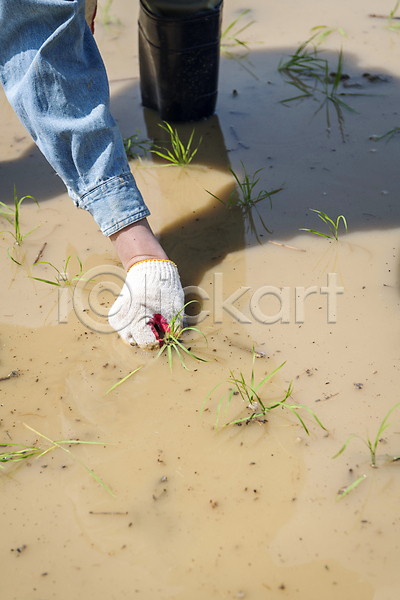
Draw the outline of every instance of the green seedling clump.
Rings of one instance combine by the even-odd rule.
[[[42,278],[30,276],[29,278],[51,285],[58,287],[64,287],[71,286],[75,281],[79,280],[84,273],[82,263],[77,255],[69,255],[66,261],[64,269],[61,271],[50,262],[42,261],[35,263],[37,265],[41,264],[50,266],[55,270],[57,274],[54,281]],[[79,273],[72,278],[69,279],[67,273],[68,265],[72,256],[75,256],[79,264],[80,269]]]
[[[272,208],[272,200],[271,196],[283,190],[283,185],[279,188],[271,191],[261,190],[256,196],[254,189],[257,185],[261,177],[255,178],[263,169],[263,168],[257,170],[252,176],[251,181],[242,161],[241,161],[243,172],[243,179],[241,182],[238,176],[230,166],[229,169],[235,180],[237,185],[231,194],[228,202],[225,202],[217,196],[206,190],[209,194],[229,208],[236,207],[245,209],[253,206],[267,198],[269,198],[271,210]]]
[[[258,236],[252,212],[255,209],[263,227],[267,233],[271,234],[272,232],[266,225],[262,217],[257,208],[257,204],[263,200],[269,199],[270,203],[270,207],[272,210],[272,196],[283,190],[284,184],[280,187],[272,191],[262,190],[256,193],[254,189],[260,180],[257,176],[263,169],[258,169],[250,179],[242,160],[243,177],[242,182],[238,176],[230,166],[229,169],[237,184],[234,190],[230,195],[229,200],[226,202],[206,189],[206,192],[223,204],[229,209],[238,209],[242,210],[244,215],[248,218],[250,229],[256,237],[257,241],[262,244]]]
[[[349,437],[341,448],[332,458],[336,458],[343,453],[352,439],[358,438],[366,445],[369,451],[371,463],[370,464],[372,468],[377,468],[376,459],[376,454],[378,445],[381,440],[381,437],[384,431],[394,423],[387,422],[389,417],[400,404],[400,403],[396,403],[387,413],[382,422],[374,439],[370,439],[368,432],[366,432],[366,438],[361,437],[360,435],[354,434]],[[367,476],[363,475],[342,491],[341,491],[338,499],[342,498],[357,487],[361,482],[365,480]],[[391,458],[392,462],[397,462],[400,458],[398,455]]]
[[[4,203],[0,201],[0,205],[5,208],[8,212],[0,211],[0,215],[4,217],[13,228],[12,232],[9,230],[0,231],[0,234],[7,233],[13,237],[16,245],[20,246],[25,238],[34,231],[37,227],[34,228],[25,234],[22,234],[20,227],[20,209],[22,202],[26,199],[34,200],[39,207],[39,204],[36,199],[29,195],[23,197],[18,200],[15,184],[14,186],[14,209],[10,208]],[[22,265],[16,259],[11,256],[10,252],[10,248],[8,248],[7,252],[12,261],[19,265]],[[15,249],[14,246],[11,248]]]
[[[367,431],[366,439],[356,434],[351,435],[339,451],[335,454],[333,458],[338,457],[347,447],[349,443],[352,439],[357,438],[361,440],[367,447],[369,449],[371,461],[371,465],[373,468],[377,468],[376,461],[376,453],[377,447],[383,432],[390,426],[394,423],[388,423],[387,421],[389,417],[400,404],[399,402],[395,406],[390,409],[384,418],[379,428],[375,439],[371,440]],[[399,457],[393,457],[392,461],[396,461]]]
[[[123,139],[124,148],[128,159],[135,159],[140,158],[140,151],[143,153],[144,157],[147,157],[147,153],[151,150],[152,144],[151,140],[139,140],[140,131],[138,129],[138,133],[131,136]]]
[[[204,362],[208,362],[208,361],[196,355],[188,348],[183,343],[181,337],[183,334],[189,331],[194,331],[202,335],[206,342],[207,343],[206,335],[197,328],[192,326],[181,327],[181,320],[182,314],[187,306],[192,303],[197,301],[193,300],[185,304],[183,308],[173,318],[169,323],[168,327],[160,341],[160,349],[156,358],[157,358],[166,351],[170,368],[172,372],[172,356],[173,350],[178,357],[182,365],[186,370],[190,370],[186,365],[182,357],[182,353],[185,354],[198,361]]]
[[[223,54],[226,54],[227,48],[237,46],[243,47],[247,49],[248,42],[240,40],[238,36],[255,22],[254,20],[248,23],[239,29],[235,31],[233,31],[238,22],[246,15],[250,12],[250,9],[246,9],[235,19],[231,22],[221,34],[220,45],[221,43],[221,50]]]
[[[339,85],[343,78],[347,77],[343,72],[343,54],[341,49],[338,56],[338,63],[334,72],[332,72],[326,59],[321,58],[315,44],[321,33],[314,35],[300,45],[296,52],[285,61],[281,60],[278,66],[278,70],[284,77],[287,84],[296,88],[300,93],[281,101],[282,104],[288,104],[294,101],[311,97],[320,101],[320,105],[314,114],[317,114],[324,106],[326,110],[326,116],[328,133],[331,127],[329,106],[333,105],[335,109],[341,134],[344,140],[343,124],[344,125],[343,109],[356,113],[354,109],[342,100],[339,96],[363,96],[367,94],[338,92]],[[307,48],[312,42],[313,48]],[[310,80],[313,82],[311,86]]]
[[[202,139],[201,137],[198,144],[194,150],[191,150],[191,146],[195,130],[193,129],[186,147],[184,145],[180,140],[178,132],[171,127],[170,124],[164,121],[164,124],[159,124],[160,127],[170,135],[170,140],[172,151],[168,149],[156,146],[156,149],[152,149],[151,152],[159,156],[167,161],[171,164],[184,167],[188,166],[193,159],[197,152],[201,143]]]
[[[196,360],[202,362],[208,362],[208,361],[194,354],[191,349],[186,347],[183,343],[181,336],[189,331],[194,331],[202,335],[207,343],[207,338],[198,328],[190,326],[181,328],[181,316],[185,309],[188,305],[197,301],[193,300],[185,304],[182,310],[177,313],[169,323],[165,330],[160,332],[160,337],[159,342],[160,348],[156,356],[156,359],[165,352],[168,357],[169,366],[172,373],[172,364],[173,352],[177,355],[181,364],[186,370],[190,370],[186,365],[183,359],[183,355],[187,355]],[[123,383],[143,367],[141,365],[122,379],[112,386],[106,393],[107,394]]]
[[[219,421],[225,398],[226,398],[224,415],[229,407],[234,396],[239,395],[248,408],[253,411],[250,417],[248,416],[236,419],[222,425],[225,427],[231,425],[246,423],[263,418],[272,410],[277,408],[286,409],[296,416],[304,430],[309,436],[309,431],[303,419],[299,413],[299,409],[303,409],[310,413],[321,428],[325,430],[325,428],[315,414],[309,407],[302,405],[287,402],[293,391],[291,382],[283,400],[267,404],[261,398],[259,391],[261,387],[265,384],[284,366],[285,362],[265,377],[257,384],[255,384],[254,367],[256,354],[253,347],[253,360],[250,383],[247,383],[241,370],[238,377],[230,369],[230,378],[225,382],[221,382],[214,387],[208,395],[203,404],[202,411],[203,412],[205,405],[210,398],[214,391],[224,383],[233,385],[228,395],[224,394],[218,403],[216,419],[216,429],[219,430]]]
[[[332,235],[330,235],[311,229],[301,228],[300,231],[307,231],[319,236],[325,237],[329,239],[334,239],[338,242],[338,231],[341,219],[342,220],[347,233],[347,223],[346,218],[342,215],[338,216],[336,222],[331,219],[326,213],[313,209],[309,209],[316,213],[321,220],[328,225]]]
[[[19,450],[10,450],[6,452],[0,453],[0,468],[4,469],[4,464],[9,463],[18,463],[31,457],[40,458],[57,448],[66,452],[82,465],[99,484],[109,493],[114,496],[113,492],[108,488],[104,482],[73,453],[65,446],[80,445],[104,445],[104,443],[78,440],[61,440],[55,441],[40,433],[24,423],[27,428],[50,443],[50,447],[44,449],[37,446],[29,446],[21,444],[8,443],[0,443],[0,448],[19,448]]]
[[[318,56],[318,50],[314,44],[311,50],[309,46],[316,38],[318,34],[314,34],[313,36],[301,44],[293,55],[290,55],[288,59],[284,62],[283,57],[280,61],[278,67],[278,71],[288,74],[295,74],[304,77],[314,77],[318,79],[327,61]]]
[[[236,25],[250,12],[250,9],[244,9],[238,17],[231,22],[221,34],[220,45],[221,52],[224,57],[234,61],[243,68],[253,77],[257,80],[260,80],[253,71],[254,66],[248,58],[249,50],[249,42],[238,38],[240,35],[256,21],[249,22],[235,30]],[[238,49],[243,52],[237,52]],[[259,44],[263,42],[255,42]]]

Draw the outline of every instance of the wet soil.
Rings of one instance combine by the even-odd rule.
[[[399,364],[399,270],[398,133],[389,141],[375,138],[400,125],[398,110],[400,99],[399,34],[387,28],[387,20],[368,17],[374,13],[388,14],[393,7],[358,1],[267,3],[251,0],[242,23],[255,22],[240,35],[248,42],[248,53],[235,45],[222,56],[217,114],[195,126],[195,140],[203,140],[190,168],[169,167],[156,157],[131,161],[130,165],[152,213],[151,224],[172,259],[178,263],[184,286],[200,286],[203,312],[198,327],[208,339],[192,331],[184,343],[207,362],[186,358],[186,371],[175,357],[171,371],[166,358],[128,347],[107,326],[105,314],[124,278],[116,253],[89,215],[75,208],[57,177],[47,165],[1,96],[0,201],[12,204],[14,183],[19,195],[32,194],[41,206],[25,200],[20,223],[24,233],[39,225],[14,251],[11,236],[1,234],[0,375],[0,443],[50,446],[44,438],[98,442],[69,448],[75,457],[57,448],[37,459],[29,458],[0,470],[2,597],[6,600],[66,599],[78,595],[86,600],[221,598],[328,600],[392,600],[399,596],[398,558],[400,477],[398,463],[389,460],[400,451],[398,410],[390,418],[391,425],[379,437],[376,469],[371,468],[368,448],[356,438],[337,459],[332,459],[352,433],[374,439],[384,417],[398,400]],[[138,80],[136,18],[128,0],[115,0],[110,12],[121,21],[105,27],[99,18],[96,36],[109,73],[113,113],[125,138],[139,131],[143,139],[161,139],[158,116],[141,107]],[[337,109],[319,93],[298,102],[280,103],[298,92],[277,69],[280,60],[293,54],[319,24],[345,31],[331,33],[319,48],[334,73],[343,47],[343,72],[350,76],[339,84],[340,99],[354,109]],[[225,422],[253,414],[236,394],[226,412],[224,400],[216,428],[219,401],[233,384],[222,384],[205,400],[216,385],[241,372],[250,383],[253,347],[259,352],[254,365],[256,382],[286,363],[260,391],[264,403],[281,400],[292,381],[292,401],[313,410],[326,429],[321,429],[306,409],[299,409],[310,435],[290,411],[276,408],[265,420],[224,427]],[[258,190],[285,189],[249,210],[228,209],[205,190],[227,202],[236,185],[229,168],[242,176],[242,162],[251,177],[260,168]],[[32,264],[45,243],[42,259],[61,268],[69,255],[78,255],[87,274],[82,297],[74,297],[74,286],[59,289],[28,277],[54,278],[52,267]],[[312,209],[347,218],[348,232],[340,225],[338,242],[300,231],[300,227],[329,232]],[[231,0],[225,6],[224,27],[243,11],[241,2]],[[338,502],[338,492],[364,475],[366,479]],[[336,274],[338,296],[326,294],[330,273]],[[140,371],[107,395],[106,390],[139,366]],[[81,465],[89,467],[112,490],[113,497]],[[177,127],[183,139],[190,137],[192,123]],[[70,278],[80,272],[75,257],[67,267]],[[7,248],[21,266],[8,259]],[[10,227],[2,218],[1,229]]]

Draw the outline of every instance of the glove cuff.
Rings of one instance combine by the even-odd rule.
[[[143,263],[152,262],[158,262],[169,263],[173,265],[173,266],[177,268],[177,265],[172,261],[168,259],[145,259],[135,263],[128,269],[127,273],[129,273],[134,267]]]

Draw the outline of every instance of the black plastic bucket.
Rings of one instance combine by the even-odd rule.
[[[217,99],[222,13],[222,1],[216,8],[189,16],[173,17],[158,16],[153,14],[140,3],[139,28],[139,54],[142,103],[145,107],[155,109],[163,120],[172,122],[195,121],[212,115],[215,109]]]

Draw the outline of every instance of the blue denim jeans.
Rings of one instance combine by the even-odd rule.
[[[19,118],[51,165],[62,179],[76,205],[91,212],[103,233],[107,236],[150,214],[144,202],[129,168],[121,136],[109,110],[109,88],[105,68],[91,32],[85,21],[85,0],[0,0],[0,79],[8,99]]]

